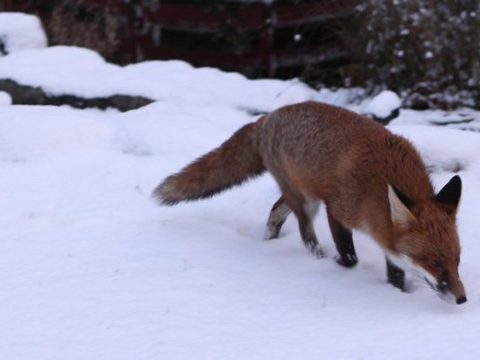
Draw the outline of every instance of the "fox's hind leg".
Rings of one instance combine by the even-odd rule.
[[[269,240],[277,238],[282,227],[288,216],[291,212],[290,208],[282,195],[274,204],[270,212],[265,232],[265,239]]]
[[[337,263],[343,266],[348,267],[352,267],[357,264],[358,260],[354,246],[352,236],[352,232],[348,229],[341,225],[330,213],[327,207],[327,212],[328,220],[330,228],[339,256],[337,259]]]
[[[324,257],[325,255],[319,244],[314,230],[313,219],[317,212],[319,205],[319,201],[312,199],[306,199],[302,196],[292,192],[285,191],[283,196],[290,209],[294,212],[298,220],[301,236],[304,243],[308,250],[318,258]]]

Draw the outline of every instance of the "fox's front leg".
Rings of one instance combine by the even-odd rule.
[[[348,229],[341,225],[341,223],[335,219],[327,208],[327,213],[329,225],[339,256],[337,259],[337,263],[345,267],[351,268],[357,264],[358,260],[353,242],[351,230]]]
[[[265,234],[265,239],[269,240],[277,238],[282,227],[288,216],[291,212],[290,208],[287,204],[283,196],[283,194],[274,204],[271,210],[267,223]]]
[[[395,265],[387,258],[386,257],[387,272],[387,276],[388,282],[392,284],[395,287],[401,290],[401,291],[405,291],[405,274],[404,270],[401,269]]]

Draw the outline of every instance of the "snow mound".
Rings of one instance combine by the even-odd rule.
[[[27,49],[34,49],[45,48],[47,45],[47,38],[38,16],[21,13],[9,12],[4,12],[0,14],[0,46],[3,45],[3,52],[8,54]]]
[[[393,112],[400,108],[401,104],[401,101],[399,97],[396,93],[392,91],[387,90],[383,91],[374,97],[365,107],[363,112],[372,116],[379,119],[385,119],[391,116]]]
[[[107,63],[100,55],[90,50],[76,47],[57,46],[44,49],[24,51],[0,58],[0,78],[13,80],[23,85],[37,86],[52,95],[73,95],[85,98],[106,97],[118,94],[137,96],[143,96],[150,99],[185,105],[205,106],[214,105],[230,106],[254,112],[271,111],[283,105],[314,99],[317,92],[298,80],[285,81],[268,79],[258,80],[250,80],[240,74],[225,72],[212,68],[195,68],[186,62],[174,60],[166,61],[148,61],[123,67]]]
[[[0,91],[0,106],[11,105],[12,103],[12,99],[10,95],[6,92],[2,91]]]

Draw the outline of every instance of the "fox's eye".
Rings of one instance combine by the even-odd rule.
[[[431,261],[433,262],[431,263],[433,267],[437,268],[441,268],[442,266],[441,262],[438,260],[433,260],[435,261]]]

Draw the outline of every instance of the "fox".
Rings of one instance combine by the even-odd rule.
[[[386,259],[387,282],[405,292],[405,274],[411,274],[427,284],[444,300],[451,303],[462,304],[468,300],[458,271],[461,249],[456,223],[456,216],[462,189],[462,180],[457,174],[436,194],[426,167],[419,153],[407,139],[394,134],[374,120],[340,107],[313,101],[308,101],[279,108],[242,127],[217,148],[202,156],[176,173],[165,178],[151,193],[157,204],[171,206],[183,201],[190,201],[208,198],[268,171],[279,186],[281,196],[272,207],[266,226],[266,239],[278,238],[282,226],[291,212],[296,216],[302,241],[307,249],[318,258],[327,256],[316,236],[313,224],[320,203],[324,203],[330,231],[337,251],[336,261],[341,266],[352,269],[358,262],[351,231],[367,232],[383,251]]]

